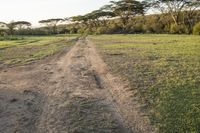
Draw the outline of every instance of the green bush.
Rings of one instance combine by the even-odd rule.
[[[188,33],[188,29],[185,25],[181,24],[179,25],[175,24],[171,24],[170,29],[170,33],[175,34],[185,34],[186,33],[187,34]]]
[[[166,24],[164,27],[164,32],[166,33],[170,33],[170,24]]]
[[[135,33],[143,33],[144,32],[143,27],[143,25],[141,24],[137,24],[131,27],[130,28],[128,32],[128,33],[132,33],[130,34]]]
[[[193,28],[193,34],[198,35],[200,35],[200,22],[196,24]]]
[[[1,30],[0,28],[0,37],[3,37],[7,35],[6,30]]]
[[[163,33],[164,32],[163,27],[163,25],[158,23],[153,23],[155,24],[149,24],[143,25],[143,29],[145,33]]]
[[[77,29],[73,27],[69,29],[70,34],[76,34],[77,33]]]
[[[108,27],[101,27],[97,28],[97,29],[95,33],[96,34],[106,34],[108,31]]]
[[[123,30],[121,26],[115,23],[111,23],[111,25],[110,23],[106,31],[107,34],[115,34],[122,33]]]

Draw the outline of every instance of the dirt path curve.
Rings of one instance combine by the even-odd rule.
[[[132,133],[143,132],[150,133],[155,131],[149,125],[149,123],[136,108],[136,103],[130,100],[130,94],[123,84],[120,83],[118,79],[113,77],[106,69],[106,66],[97,53],[94,46],[89,40],[82,38],[77,43],[68,53],[49,61],[45,61],[39,64],[34,64],[29,66],[25,66],[5,69],[0,71],[0,133]]]

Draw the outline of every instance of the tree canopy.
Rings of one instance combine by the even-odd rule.
[[[171,16],[175,24],[178,25],[179,22],[178,22],[180,18],[182,13],[184,12],[182,11],[193,11],[199,8],[200,6],[200,1],[198,0],[145,0],[148,1],[150,3],[151,3],[152,6],[157,9],[162,13],[169,13]]]
[[[0,22],[0,25],[5,27],[8,31],[8,35],[9,34],[13,35],[14,33],[15,28],[19,27],[18,28],[18,29],[22,29],[23,26],[31,26],[31,23],[26,21],[18,21],[14,22],[16,21],[11,21],[10,23]]]
[[[50,32],[52,29],[52,33],[55,34],[57,33],[57,26],[59,22],[61,22],[65,21],[65,19],[59,18],[54,18],[54,19],[40,20],[39,23],[42,24],[46,25],[46,26],[49,30]]]

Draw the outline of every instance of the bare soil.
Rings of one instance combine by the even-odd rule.
[[[70,51],[55,57],[50,60],[45,60],[30,65],[7,68],[0,70],[0,133],[151,133],[156,132],[145,115],[140,110],[140,105],[129,97],[133,94],[129,92],[128,85],[121,82],[119,78],[110,74],[105,64],[97,53],[94,45],[84,37],[78,40],[76,45],[72,47]]]

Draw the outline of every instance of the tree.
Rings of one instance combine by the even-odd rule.
[[[39,21],[40,24],[45,24],[48,29],[50,32],[51,34],[51,30],[53,34],[56,34],[57,32],[57,27],[58,23],[64,21],[64,19],[58,18],[54,19],[50,19],[44,20]]]
[[[16,27],[18,27],[18,29],[22,28],[24,26],[31,26],[31,23],[26,21],[16,21],[18,22],[11,21],[10,23],[0,22],[0,25],[4,26],[4,28],[5,26],[8,32],[8,34],[13,35]]]
[[[88,14],[86,14],[87,19],[90,25],[92,25],[96,29],[101,26],[101,25],[106,26],[106,21],[110,18],[114,17],[115,16],[114,13],[107,11],[102,10],[104,9],[98,9],[100,10],[96,10]]]
[[[196,1],[198,0],[194,1],[189,4],[185,7],[184,16],[184,22],[187,26],[188,25],[189,34],[190,33],[192,33],[193,28],[195,24],[199,22],[200,20],[199,15],[200,17],[200,10],[199,12],[200,6],[200,1]]]
[[[5,22],[0,22],[0,27],[3,27],[7,24]]]
[[[146,11],[147,7],[146,2],[143,1],[141,2],[134,0],[122,0],[118,1],[111,1],[109,5],[106,5],[99,9],[87,14],[82,16],[78,16],[72,17],[73,22],[84,25],[85,28],[91,30],[94,28],[96,29],[102,26],[106,27],[106,25],[109,20],[109,19],[113,18],[117,19],[120,18],[124,32],[126,31],[128,22],[130,19],[131,18],[138,15],[144,15]]]
[[[0,22],[0,36],[4,36],[6,34],[6,30],[5,23],[4,22]]]
[[[103,7],[98,10],[92,12],[93,15],[96,16],[96,20],[100,23],[102,24],[100,25],[106,26],[106,22],[111,18],[115,17],[116,15],[111,11],[106,9],[108,8],[105,7]]]
[[[150,3],[151,3],[151,5],[162,13],[165,14],[170,14],[171,17],[175,25],[178,25],[183,22],[183,19],[181,19],[182,16],[184,11],[193,11],[198,8],[199,8],[200,2],[199,0],[145,0]]]
[[[143,15],[145,14],[146,4],[144,2],[140,2],[135,0],[122,0],[118,1],[113,1],[109,2],[111,3],[110,5],[106,5],[105,7],[106,9],[110,9],[110,11],[114,13],[117,18],[118,16],[121,20],[123,29],[126,30],[126,26],[129,21],[129,19],[138,15]]]
[[[87,25],[88,21],[88,18],[86,16],[82,15],[77,15],[79,16],[74,16],[69,19],[71,20],[73,25],[76,25],[77,29],[80,29],[78,30],[82,32],[81,33],[85,32],[86,29],[89,28],[88,23]]]
[[[24,28],[24,27],[28,27],[32,25],[30,22],[24,21],[19,21],[15,22],[16,27],[20,30]]]
[[[110,18],[114,16],[114,13],[107,11],[106,11],[102,8],[98,9],[100,10],[96,10],[89,13],[81,16],[82,15],[71,17],[71,19],[74,23],[75,25],[79,25],[79,27],[83,30],[84,30],[88,33],[92,32],[96,32],[99,27],[102,26],[106,26],[106,22],[108,18]]]

